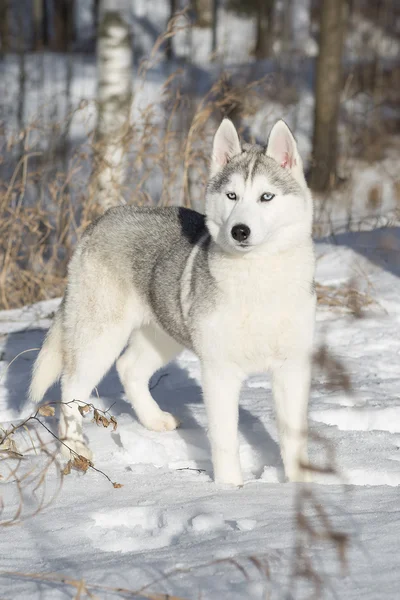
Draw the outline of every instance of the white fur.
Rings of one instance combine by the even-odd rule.
[[[62,370],[62,356],[61,352],[62,344],[61,336],[62,336],[61,322],[56,319],[48,333],[39,355],[34,365],[33,375],[29,392],[30,397],[35,403],[40,402],[48,388],[60,377]]]
[[[288,169],[301,188],[301,196],[280,193],[273,183],[260,176],[245,180],[239,172],[233,175],[227,189],[217,196],[213,194],[207,198],[207,224],[215,242],[228,253],[216,263],[213,273],[223,294],[218,308],[201,327],[202,337],[198,344],[203,350],[204,395],[208,414],[215,478],[221,482],[241,484],[237,434],[238,406],[240,383],[249,373],[271,371],[282,457],[286,474],[291,481],[309,479],[309,473],[301,468],[301,462],[307,462],[307,411],[310,383],[310,370],[316,301],[311,289],[314,276],[315,263],[311,236],[313,207],[311,195],[305,181],[302,163],[294,138],[284,122],[279,120],[271,132],[266,154],[275,160],[282,169]],[[232,227],[238,223],[244,223],[251,228],[250,248],[238,248],[231,235]],[[232,140],[226,141],[226,129],[235,138],[224,120],[223,136],[218,129],[214,142],[222,156],[226,154],[232,159]],[[266,191],[276,194],[275,198],[266,205],[256,201]],[[235,192],[238,199],[233,202],[226,197],[227,190]],[[221,166],[215,161],[210,172],[213,176]]]
[[[197,343],[203,349],[202,362],[205,381],[203,387],[209,422],[209,430],[212,448],[215,477],[220,481],[238,484],[238,452],[236,432],[240,383],[251,373],[271,371],[273,375],[274,391],[280,434],[282,456],[287,476],[293,481],[307,477],[298,466],[299,450],[301,459],[306,460],[307,405],[309,392],[310,364],[314,324],[315,297],[311,295],[307,282],[313,279],[314,261],[311,247],[305,246],[266,256],[246,256],[246,260],[230,257],[221,262],[213,273],[223,293],[218,310],[207,318],[200,328],[201,338]],[[239,279],[242,287],[236,286]]]
[[[311,195],[304,178],[302,162],[297,150],[296,143],[289,129],[283,121],[278,121],[271,132],[266,153],[279,164],[286,164],[281,168],[289,170],[302,189],[302,202],[294,194],[282,194],[273,181],[267,181],[261,175],[245,180],[239,172],[231,177],[230,189],[225,190],[217,198],[214,194],[206,199],[207,225],[214,240],[226,251],[232,253],[263,253],[268,245],[268,253],[282,251],[306,240],[310,244],[313,208]],[[232,136],[231,128],[233,124],[225,119],[216,134],[214,141],[214,154],[217,145],[219,155],[233,157],[232,151],[238,153],[238,149],[230,139],[227,140],[226,123],[230,123],[228,131]],[[242,222],[250,227],[251,233],[248,248],[238,247],[231,235],[232,226]],[[256,201],[265,191],[275,194],[274,200],[267,204]],[[213,160],[211,170],[212,177],[223,165]],[[234,191],[237,195],[237,200],[233,202],[225,194],[229,191]],[[223,135],[219,132],[223,126]]]
[[[241,148],[239,138],[236,130],[232,122],[228,119],[224,119],[221,124],[215,135],[213,145],[211,167],[211,174],[215,174],[220,169],[234,156],[241,152]]]
[[[300,186],[298,193],[285,193],[263,174],[245,181],[240,173],[233,173],[227,185],[239,198],[234,202],[226,198],[226,190],[208,195],[206,201],[207,224],[211,234],[209,266],[218,291],[214,309],[201,313],[193,328],[193,344],[201,360],[204,398],[208,417],[215,481],[240,486],[243,482],[239,457],[238,434],[238,407],[241,385],[249,373],[271,371],[281,449],[286,474],[291,481],[308,479],[300,463],[307,460],[307,408],[310,384],[310,370],[316,301],[312,286],[315,266],[311,237],[312,215],[312,199],[305,182],[301,161],[293,136],[282,121],[272,130],[266,153],[283,169],[288,169]],[[63,337],[56,321],[36,362],[31,390],[32,399],[39,401],[47,388],[62,372],[62,395],[64,403],[73,400],[87,401],[92,390],[127,344],[127,348],[117,362],[117,369],[127,396],[142,424],[155,431],[172,430],[180,424],[174,416],[161,410],[148,391],[148,380],[154,372],[176,356],[183,346],[160,328],[138,290],[128,292],[125,281],[113,280],[110,291],[110,271],[100,263],[84,272],[80,249],[71,261],[68,301],[74,310],[65,315]],[[224,119],[214,139],[211,173],[215,174],[241,151],[238,135],[232,123]],[[74,403],[62,407],[60,435],[74,451],[89,457],[91,452],[83,445],[82,418]],[[191,281],[194,261],[202,239],[191,253],[181,278],[178,296],[185,321],[191,318],[194,299],[191,293]],[[243,222],[251,228],[249,248],[239,248],[231,236],[232,226]],[[266,191],[274,193],[275,199],[265,205],[258,199]]]
[[[281,167],[290,170],[295,179],[305,187],[307,187],[305,181],[302,161],[297,149],[297,144],[291,132],[283,120],[279,120],[272,129],[268,140],[267,155],[274,159]]]

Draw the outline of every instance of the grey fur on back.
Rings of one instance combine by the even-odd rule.
[[[198,250],[194,257],[191,274],[190,293],[192,298],[196,297],[196,310],[200,310],[212,301],[214,286],[208,263],[208,249],[211,239],[206,227],[204,216],[192,210],[179,207],[168,207],[158,208],[125,206],[111,209],[88,227],[78,248],[77,256],[81,260],[92,261],[108,271],[111,278],[127,288],[133,285],[135,290],[150,307],[159,324],[167,333],[187,347],[194,348],[191,332],[185,321],[180,297],[182,276],[189,256],[197,244]]]

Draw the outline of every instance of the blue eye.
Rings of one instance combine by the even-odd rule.
[[[260,198],[261,202],[268,202],[272,200],[275,196],[275,194],[266,192],[268,193],[261,194],[263,195]]]
[[[232,192],[230,192],[226,194],[229,199],[232,200],[236,200],[237,198],[236,194]]]

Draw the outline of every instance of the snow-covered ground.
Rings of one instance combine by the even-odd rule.
[[[310,590],[303,585],[289,588],[294,568],[296,535],[295,506],[302,487],[283,483],[272,400],[267,376],[253,376],[243,388],[240,413],[241,455],[247,482],[242,489],[221,488],[212,483],[205,413],[199,386],[199,365],[197,359],[186,351],[153,380],[154,394],[161,406],[175,413],[183,421],[180,430],[153,434],[139,425],[124,398],[116,373],[112,371],[99,387],[100,398],[92,400],[101,409],[110,407],[119,422],[115,433],[97,426],[86,416],[85,431],[95,455],[95,465],[124,487],[115,490],[101,474],[89,470],[86,474],[75,471],[65,477],[61,491],[50,506],[16,526],[0,529],[0,597],[26,599],[87,597],[65,583],[36,579],[34,574],[50,579],[49,572],[91,584],[134,591],[148,585],[139,598],[151,593],[168,594],[187,599],[210,598],[310,598]],[[340,360],[351,377],[353,390],[330,389],[327,374],[316,369],[310,407],[310,426],[315,438],[311,445],[311,460],[318,465],[324,464],[327,440],[333,449],[339,476],[319,476],[310,490],[327,513],[334,531],[348,534],[347,573],[343,576],[333,543],[320,539],[306,548],[314,566],[324,580],[324,598],[383,600],[400,598],[400,510],[400,229],[338,235],[335,245],[318,242],[318,282],[337,287],[351,279],[374,300],[361,320],[322,306],[319,311],[317,345],[325,341],[331,353]],[[4,428],[34,411],[25,398],[35,351],[24,353],[7,369],[7,365],[20,352],[40,345],[58,300],[0,314],[0,422]],[[9,516],[17,504],[16,483],[2,483],[0,490],[5,509],[3,516]],[[127,593],[90,588],[98,598],[133,597]],[[25,515],[37,507],[32,490],[24,496]],[[311,524],[323,530],[322,522],[309,504],[306,513]],[[31,451],[22,464],[27,471],[42,460]],[[56,475],[51,471],[46,480],[48,494],[56,485]],[[46,399],[59,400],[59,389],[53,388]],[[55,427],[55,418],[42,418],[51,427]],[[26,447],[30,440],[24,432]]]

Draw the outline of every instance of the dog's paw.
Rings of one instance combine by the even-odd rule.
[[[238,487],[242,487],[244,483],[238,452],[233,451],[214,446],[212,454],[212,458],[215,483],[219,485],[226,485]]]
[[[170,413],[161,410],[158,414],[149,418],[144,419],[141,421],[144,427],[150,430],[159,432],[164,431],[171,431],[176,429],[180,425],[180,421]]]
[[[229,468],[220,469],[218,468],[214,470],[214,480],[216,484],[221,485],[226,485],[238,487],[242,487],[244,484],[243,478],[241,470],[239,466],[233,466]]]
[[[84,457],[90,461],[92,461],[93,457],[93,453],[88,447],[82,440],[66,439],[61,446],[61,453],[64,458],[68,460],[73,460],[77,454]]]
[[[243,487],[244,483],[243,477],[241,475],[237,475],[227,476],[228,475],[220,476],[216,475],[214,478],[215,483],[218,485],[228,486],[233,487]]]

